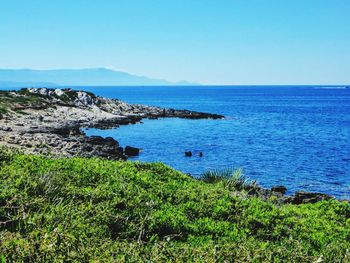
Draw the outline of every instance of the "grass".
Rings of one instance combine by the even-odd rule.
[[[53,159],[40,156],[26,155],[1,149],[0,157],[0,260],[7,262],[179,262],[313,262],[319,260],[325,262],[350,262],[350,207],[348,203],[333,200],[310,204],[277,206],[270,202],[265,202],[258,198],[243,198],[233,194],[231,187],[227,187],[226,181],[210,175],[210,184],[204,180],[197,180],[159,163],[118,162],[92,158]]]

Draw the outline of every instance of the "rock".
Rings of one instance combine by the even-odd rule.
[[[5,127],[1,129],[4,131],[10,132],[13,131],[11,127]]]
[[[87,152],[92,152],[93,150],[93,149],[90,145],[86,145],[82,147],[83,150]]]
[[[185,154],[186,157],[191,157],[192,156],[192,152],[190,151],[186,151]]]
[[[49,143],[48,145],[54,147],[60,146],[59,145],[59,143],[54,141],[54,142]]]
[[[92,95],[82,91],[78,91],[76,94],[77,96],[74,102],[75,102],[76,105],[81,106],[90,106],[95,104],[95,98],[91,96]]]
[[[297,204],[314,203],[321,201],[333,199],[334,198],[326,194],[320,193],[315,193],[302,191],[298,191],[292,196],[286,198],[285,203]]]
[[[138,156],[140,151],[140,149],[138,148],[132,147],[130,146],[126,146],[124,151],[125,155],[130,156]]]
[[[108,137],[104,138],[100,136],[89,136],[91,137],[86,137],[85,142],[86,143],[92,144],[95,145],[106,145],[113,146],[117,148],[119,147],[119,143],[111,137]]]
[[[104,138],[100,136],[91,136],[89,137],[83,137],[83,140],[82,140],[80,149],[81,151],[80,155],[85,156],[98,156],[103,157],[109,159],[121,159],[125,160],[126,158],[124,155],[121,147],[119,147],[119,143],[111,137]],[[69,149],[73,149],[77,148],[77,144],[72,144]]]
[[[279,193],[283,195],[286,193],[287,189],[285,186],[281,185],[282,186],[273,186],[271,189],[272,192]]]
[[[28,128],[27,133],[35,134],[36,133],[51,134],[55,134],[60,135],[64,137],[66,137],[74,135],[80,135],[83,133],[80,131],[80,127],[74,124],[69,124],[63,123],[62,125],[58,126],[32,126]]]
[[[201,151],[199,154],[199,157],[203,157],[203,153]]]

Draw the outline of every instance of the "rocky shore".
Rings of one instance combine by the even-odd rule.
[[[96,128],[105,129],[117,127],[121,125],[135,124],[145,118],[153,119],[171,117],[194,119],[219,119],[224,117],[220,115],[184,110],[179,110],[134,104],[129,104],[119,100],[100,97],[89,92],[66,89],[30,88],[17,91],[0,91],[0,145],[17,148],[27,153],[36,153],[57,156],[79,156],[90,157],[94,156],[112,159],[127,159],[124,150],[114,138],[104,138],[96,136],[88,137],[83,133],[82,128]]]
[[[298,191],[291,195],[285,195],[287,188],[284,186],[275,186],[270,189],[267,189],[253,183],[254,184],[247,185],[245,188],[249,196],[253,196],[258,197],[264,200],[271,200],[275,199],[276,202],[280,204],[294,204],[298,205],[301,204],[314,203],[322,201],[334,199],[332,196],[326,194],[314,192]]]

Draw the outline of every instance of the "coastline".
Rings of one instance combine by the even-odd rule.
[[[116,128],[122,125],[135,124],[145,118],[155,119],[162,118],[209,119],[220,119],[225,117],[221,115],[185,110],[180,110],[126,103],[119,100],[99,97],[89,92],[66,89],[31,88],[17,91],[1,91],[2,112],[0,116],[0,145],[17,148],[27,153],[71,157],[75,156],[88,157],[101,157],[114,160],[127,159],[124,150],[114,138],[103,138],[99,136],[86,136],[82,128],[94,128],[105,129]]]
[[[180,110],[126,103],[116,99],[110,99],[97,96],[90,92],[76,91],[69,89],[28,88],[17,91],[1,91],[0,103],[3,109],[0,118],[0,145],[10,148],[15,148],[27,154],[37,154],[56,157],[99,157],[114,160],[127,160],[128,157],[124,148],[112,137],[88,136],[81,130],[85,128],[112,129],[124,125],[134,124],[146,118],[152,119],[163,118],[208,119],[223,119],[222,115],[184,110]],[[329,195],[321,193],[299,191],[292,195],[285,195],[286,190],[284,186],[276,186],[268,189],[255,185],[247,189],[249,194],[253,196],[258,196],[265,200],[274,196],[278,198],[280,203],[290,203],[294,204],[311,203],[334,198]]]

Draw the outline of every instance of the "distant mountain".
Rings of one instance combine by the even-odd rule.
[[[90,68],[88,69],[69,69],[47,70],[17,69],[0,69],[0,86],[10,86],[11,82],[15,87],[32,86],[34,87],[39,86],[44,86],[48,87],[55,86],[94,86],[127,85],[190,85],[192,84],[184,81],[176,83],[160,79],[154,79],[142,76],[133,75],[128,73],[102,68]]]
[[[6,81],[1,81],[0,79],[0,87],[5,88],[14,88],[31,87],[56,87],[60,85],[48,82],[24,82]]]

